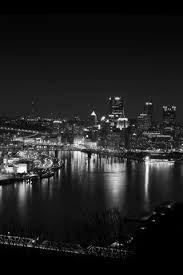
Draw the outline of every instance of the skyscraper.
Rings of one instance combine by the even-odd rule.
[[[163,106],[163,123],[169,125],[175,124],[176,118],[176,106]]]
[[[95,112],[93,111],[90,116],[90,121],[92,126],[98,125],[97,124],[97,120],[98,122],[97,117],[97,116]]]
[[[123,118],[124,116],[124,102],[122,98],[123,97],[110,97],[109,100],[109,118],[111,126],[116,126],[117,122],[117,121],[119,118]]]
[[[122,117],[124,118],[118,118],[116,127],[121,130],[122,130],[128,127],[129,125],[128,118]]]
[[[153,111],[153,106],[152,102],[145,102],[144,111],[144,113],[148,115],[150,118],[151,123],[152,123]]]
[[[124,113],[124,102],[122,98],[120,97],[110,97],[109,100],[109,114],[116,115],[114,116],[122,117]]]
[[[35,119],[38,115],[37,110],[37,104],[36,100],[32,99],[31,104],[31,110],[29,114],[29,116],[31,119]]]
[[[151,126],[151,122],[150,117],[149,115],[145,113],[141,113],[137,118],[137,124],[139,129],[142,130],[148,130]]]

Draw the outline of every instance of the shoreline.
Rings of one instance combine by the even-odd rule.
[[[0,180],[0,186],[8,185],[16,182],[20,182],[32,180],[36,181],[40,180],[44,178],[49,178],[54,176],[55,172],[56,172],[61,169],[64,165],[65,164],[61,164],[61,165],[51,168],[51,171],[48,170],[47,172],[40,174],[42,175],[36,174],[38,175],[30,175],[30,176],[28,175],[24,177],[13,177],[7,178]]]

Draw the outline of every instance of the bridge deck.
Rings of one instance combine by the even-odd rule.
[[[102,247],[90,246],[89,249],[85,249],[81,247],[78,245],[72,245],[55,243],[48,241],[43,241],[41,242],[37,239],[15,236],[5,235],[1,234],[0,237],[0,245],[11,246],[37,249],[50,251],[54,251],[60,253],[87,255],[105,257],[114,258],[118,259],[119,258],[125,259],[133,253],[129,251],[124,249],[118,249],[110,247]]]

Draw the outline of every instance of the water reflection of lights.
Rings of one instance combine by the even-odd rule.
[[[158,168],[168,168],[173,166],[174,164],[174,162],[145,162],[147,163],[153,167]]]
[[[78,170],[82,171],[84,169],[86,161],[85,163],[86,158],[85,160],[85,155],[80,152],[76,152],[78,151],[74,152],[73,153],[71,163],[72,174],[73,173],[76,171],[80,171]]]
[[[97,166],[97,156],[96,155],[92,155],[90,159],[89,158],[87,162],[88,166],[88,170],[89,172],[93,172]]]
[[[32,192],[32,187],[30,183],[28,184],[24,182],[22,184],[21,182],[18,186],[18,200],[19,210],[22,215],[26,214],[25,213],[25,206],[27,198],[28,193],[31,192]]]
[[[21,183],[19,186],[18,191],[18,198],[19,210],[21,214],[24,214],[25,203],[26,199],[27,191],[27,187],[25,183]]]
[[[182,165],[178,166],[180,167],[180,172],[182,178],[183,176],[183,166]]]
[[[121,186],[123,180],[122,175],[120,178],[119,175],[115,175],[109,174],[110,175],[109,178],[111,182],[112,186],[112,189],[111,189],[113,197],[117,198],[116,197],[118,196]]]
[[[2,209],[2,201],[3,193],[3,189],[1,185],[0,188],[0,212]]]
[[[117,207],[122,204],[124,203],[125,194],[126,186],[126,164],[124,163],[112,163],[114,164],[106,165],[105,170],[106,180],[108,188],[108,194],[110,203],[112,207]]]
[[[54,181],[54,177],[53,177],[49,179],[48,184],[49,200],[50,199],[52,199],[53,193],[53,187]]]
[[[59,169],[57,173],[58,178],[60,179],[61,177],[61,169]]]
[[[145,165],[145,204],[148,211],[149,205],[149,164],[151,163],[146,162]]]
[[[41,179],[41,185],[44,186],[48,183],[48,178],[45,178]]]
[[[44,198],[45,199],[49,199],[47,198],[51,199],[53,194],[53,187],[54,181],[54,177],[50,177],[52,178],[45,178],[41,180],[41,193]]]

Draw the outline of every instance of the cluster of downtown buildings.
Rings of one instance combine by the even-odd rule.
[[[153,119],[153,103],[149,101],[150,102],[145,102],[143,112],[138,115],[136,119],[129,120],[125,115],[124,101],[122,97],[110,97],[108,102],[109,106],[108,110],[108,114],[104,116],[99,120],[94,112],[92,112],[90,120],[93,125],[93,128],[90,128],[90,132],[95,131],[98,124],[99,129],[98,133],[97,145],[100,146],[118,149],[122,149],[123,148],[128,149],[153,150],[160,149],[164,150],[173,149],[182,150],[183,138],[183,128],[181,124],[176,121],[176,106],[162,106],[162,120],[159,122],[155,122]],[[92,139],[92,134],[90,134],[90,138]]]
[[[93,110],[86,120],[81,120],[77,115],[71,119],[49,118],[41,118],[35,115],[33,111],[31,115],[24,117],[9,120],[7,119],[1,119],[0,126],[9,126],[17,128],[33,129],[41,132],[40,133],[39,140],[67,144],[73,144],[77,146],[96,147],[120,150],[124,148],[129,150],[133,149],[146,150],[151,150],[160,149],[165,150],[170,149],[183,150],[183,125],[182,125],[176,121],[176,106],[162,106],[162,119],[158,122],[153,121],[153,103],[149,101],[145,102],[143,112],[138,115],[136,119],[128,119],[125,114],[124,99],[119,96],[113,96],[108,99],[108,112],[106,115],[99,117]],[[9,141],[17,140],[17,136],[22,134],[15,132],[13,136],[10,134]],[[8,140],[6,135],[6,141]]]

